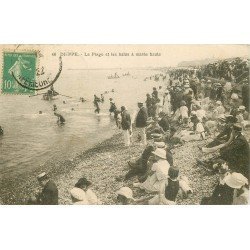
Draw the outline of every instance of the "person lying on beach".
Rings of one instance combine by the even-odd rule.
[[[64,117],[56,112],[54,112],[54,115],[58,117],[57,123],[58,125],[62,125],[66,122],[65,121]]]
[[[197,160],[198,164],[203,166],[207,168],[211,168],[211,165],[222,159],[222,160],[227,161],[229,166],[232,171],[235,171],[240,173],[249,178],[249,146],[248,142],[242,133],[241,134],[242,130],[241,124],[235,124],[234,123],[232,132],[231,132],[229,140],[226,143],[220,144],[211,148],[202,148],[203,153],[212,153],[218,150],[220,155],[214,158],[213,157],[207,160]]]
[[[206,145],[206,148],[211,148],[215,146],[217,146],[226,142],[229,140],[231,133],[233,129],[233,124],[236,123],[237,119],[234,117],[230,115],[228,115],[224,117],[219,117],[218,120],[220,122],[219,124],[222,130],[214,139],[214,140]]]

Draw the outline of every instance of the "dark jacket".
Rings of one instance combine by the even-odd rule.
[[[165,198],[172,201],[175,201],[179,190],[179,182],[178,180],[174,181],[172,181],[169,177],[168,179],[168,184],[165,189]]]
[[[145,107],[144,107],[140,108],[140,109],[136,117],[136,121],[134,122],[137,124],[135,124],[137,128],[143,128],[147,126],[147,120],[148,116],[147,111]]]
[[[121,125],[123,130],[129,130],[131,127],[131,120],[130,115],[126,110],[122,112],[121,115]]]
[[[167,118],[168,117],[163,117],[158,123],[162,128],[164,131],[165,133],[168,129],[169,131],[170,126],[169,128],[169,122]]]
[[[49,180],[44,187],[40,195],[39,196],[39,203],[42,205],[58,205],[58,190],[55,183],[53,181]]]
[[[205,205],[231,205],[233,201],[233,197],[234,189],[230,187],[225,184],[224,185],[218,184],[215,188],[211,197],[208,198],[204,204]]]
[[[220,154],[222,159],[228,162],[228,164],[231,170],[242,174],[249,179],[249,145],[245,137],[241,134],[240,134],[227,146],[224,148],[220,149]]]

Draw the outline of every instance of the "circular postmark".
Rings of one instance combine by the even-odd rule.
[[[16,82],[22,87],[26,89],[35,91],[42,90],[48,88],[54,84],[58,79],[62,71],[62,58],[60,55],[58,58],[55,56],[51,56],[51,58],[46,58],[46,60],[41,60],[41,56],[42,58],[43,56],[40,52],[38,53],[37,54],[37,67],[35,68],[35,72],[32,76],[32,74],[27,74],[28,71],[32,71],[32,68],[24,67],[25,63],[21,56],[20,55],[17,59],[15,67],[19,68],[16,70],[11,70],[10,73]],[[49,60],[49,65],[45,63],[48,62]],[[53,60],[50,59],[53,58]],[[22,70],[19,69],[22,68]]]

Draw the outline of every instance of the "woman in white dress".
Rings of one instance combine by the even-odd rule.
[[[134,187],[140,187],[138,188],[143,189],[148,193],[156,193],[154,192],[160,193],[164,193],[165,187],[167,181],[168,175],[168,171],[170,167],[170,165],[166,159],[166,152],[164,149],[158,148],[156,150],[152,152],[156,161],[156,162],[152,164],[151,171],[151,175],[148,176],[145,182],[141,183],[134,183]]]
[[[75,183],[75,188],[81,189],[84,193],[84,202],[82,202],[87,204],[85,205],[100,205],[101,203],[101,202],[97,197],[95,193],[90,189],[91,184],[90,180],[89,182],[86,178],[80,178],[76,184]]]
[[[163,106],[162,111],[166,114],[170,115],[171,113],[171,102],[170,104],[171,98],[168,90],[166,90],[164,95],[163,98]]]

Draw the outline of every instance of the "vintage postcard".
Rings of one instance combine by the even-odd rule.
[[[249,144],[250,140],[249,99],[249,65],[250,45],[28,45],[0,45],[0,205],[7,205],[145,205],[246,205],[249,201]]]

